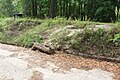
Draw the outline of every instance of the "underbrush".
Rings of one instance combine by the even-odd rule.
[[[70,50],[69,49],[73,50],[77,52],[80,52],[93,55],[106,56],[116,57],[120,56],[120,33],[119,33],[120,31],[118,27],[112,27],[112,28],[108,30],[103,28],[100,28],[96,29],[95,25],[102,25],[106,23],[88,23],[90,24],[86,23],[85,25],[85,23],[79,23],[79,27],[74,25],[75,27],[71,29],[65,29],[60,31],[56,33],[51,36],[51,43],[52,41],[53,45],[57,45],[56,44],[65,49],[66,49]],[[113,24],[107,24],[107,25],[114,26],[116,25]],[[74,31],[75,31],[72,35],[70,34]],[[83,27],[83,24],[86,26]],[[81,27],[80,24],[81,24],[82,24]],[[108,27],[106,25],[104,26]],[[78,25],[78,23],[76,24]]]
[[[115,57],[120,56],[120,28],[119,23],[114,23],[116,24],[110,23],[101,23],[95,22],[83,21],[75,20],[77,21],[67,20],[63,18],[49,19],[44,20],[34,19],[24,19],[17,18],[19,19],[7,18],[1,18],[0,21],[0,42],[3,43],[9,43],[16,44],[22,46],[30,47],[31,46],[33,42],[43,43],[47,41],[48,42],[54,44],[52,45],[57,45],[62,48],[67,49],[71,49],[76,51],[85,53],[89,54],[93,54],[107,56],[111,56]],[[105,30],[104,28],[96,28],[96,25],[101,26],[105,26]],[[71,27],[65,27],[67,26],[73,26]],[[110,28],[112,29],[109,29]]]
[[[0,42],[3,43],[15,44],[23,46],[23,45],[25,46],[29,46],[36,38],[38,42],[41,42],[42,38],[43,37],[30,33],[30,35],[28,31],[31,29],[33,29],[37,26],[43,23],[42,22],[41,20],[37,20],[36,18],[36,20],[32,19],[24,19],[20,18],[22,19],[7,18],[3,19],[1,17],[0,28]],[[25,33],[28,32],[28,34]]]
[[[57,25],[63,23],[62,25],[64,25],[64,22],[65,20],[61,18],[57,20],[48,19],[44,20],[24,18],[15,18],[17,19],[11,18],[0,18],[0,42],[3,43],[14,44],[22,46],[30,47],[34,41],[35,42],[42,43],[44,39],[44,36],[48,34],[49,34],[49,30],[53,28],[53,27],[55,24],[57,28]]]

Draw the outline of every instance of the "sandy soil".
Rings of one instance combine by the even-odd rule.
[[[20,47],[8,45],[0,44],[0,80],[120,80],[120,65],[118,64],[113,63],[104,61],[100,61],[93,59],[88,59],[72,55],[63,53],[64,52],[56,52],[56,54],[52,55],[46,55],[46,54],[35,51],[31,51],[30,49],[27,49]]]

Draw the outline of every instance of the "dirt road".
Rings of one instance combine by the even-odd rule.
[[[51,55],[47,55],[43,53],[32,51],[29,49],[27,49],[20,47],[8,45],[0,44],[0,80],[120,80],[120,66],[117,64],[109,62],[103,61],[99,61],[92,59],[87,59],[80,57],[67,54],[63,54],[62,52],[57,52],[57,54]]]

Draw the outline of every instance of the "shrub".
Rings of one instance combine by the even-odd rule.
[[[120,34],[118,33],[119,34],[115,34],[113,39],[112,40],[115,44],[115,46],[120,46]]]

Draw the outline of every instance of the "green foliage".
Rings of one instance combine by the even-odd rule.
[[[11,17],[13,14],[13,9],[14,7],[12,3],[12,0],[0,0],[0,14]]]
[[[97,23],[92,23],[91,21],[91,25],[89,22],[89,26],[87,22],[86,24],[86,26],[84,21],[82,24],[81,22],[81,26],[83,26],[83,23],[84,23],[85,26],[83,27],[82,28],[80,27],[80,23],[79,22],[79,27],[77,26],[72,30],[76,29],[84,29],[84,31],[83,32],[77,31],[70,36],[69,35],[71,31],[68,30],[70,29],[64,29],[59,31],[52,35],[54,36],[51,37],[52,41],[50,42],[55,43],[62,47],[62,48],[66,47],[70,49],[82,52],[86,52],[87,54],[87,51],[95,51],[90,53],[93,54],[93,53],[96,54],[110,56],[115,56],[113,55],[118,54],[113,50],[111,50],[111,46],[112,48],[114,47],[112,43],[110,42],[109,41],[117,31],[117,29],[115,32],[114,29],[112,30],[106,31],[105,30],[101,28],[97,29],[95,29],[95,24]],[[119,38],[117,34],[117,41],[115,38],[116,43],[114,44],[120,44],[117,42]],[[96,24],[100,24],[102,23],[98,23]],[[76,21],[77,25],[78,25],[78,24]],[[113,34],[113,30],[114,31],[114,32]]]
[[[0,29],[4,31],[4,29],[7,29],[8,25],[10,25],[13,20],[14,19],[8,18],[0,18]]]
[[[1,14],[0,13],[0,18],[5,18],[5,15]]]
[[[0,0],[0,15],[3,15],[8,17],[12,17],[14,13],[23,13],[25,17],[31,17],[44,19],[47,18],[55,18],[56,16],[63,17],[68,19],[70,18],[74,20],[78,19],[83,21],[88,20],[94,21],[107,22],[112,22],[116,21],[117,18],[119,14],[118,12],[119,8],[119,2],[116,0]],[[117,6],[117,11],[116,9]]]
[[[67,42],[69,39],[68,35],[67,37],[68,31],[66,30],[61,31],[63,30],[61,30],[55,33],[51,36],[51,41],[54,42],[58,43],[59,44],[64,46]]]
[[[13,12],[16,13],[23,13],[23,8],[24,0],[13,0],[12,4],[13,4],[14,7]]]
[[[32,42],[37,42],[41,43],[47,40],[49,43],[49,41],[56,45],[56,44],[63,48],[68,48],[82,52],[86,52],[87,54],[87,51],[95,54],[104,55],[111,55],[113,56],[119,52],[113,50],[112,48],[117,48],[113,45],[115,44],[116,46],[120,46],[120,37],[119,32],[120,28],[118,23],[115,24],[111,23],[113,24],[100,23],[84,21],[84,22],[77,20],[75,21],[71,20],[67,21],[65,18],[61,18],[57,17],[53,20],[53,19],[40,20],[36,19],[23,19],[25,18],[20,19],[4,18],[0,18],[0,42],[19,44],[19,45],[28,47],[31,46]],[[102,28],[97,29],[96,25],[100,25],[102,24],[114,26],[118,26],[111,29],[112,30],[106,30]],[[69,27],[69,26],[73,26],[74,27]],[[94,52],[91,51],[96,51]],[[11,34],[12,32],[12,36]],[[65,27],[66,26],[68,27]]]
[[[6,19],[0,18],[0,42],[5,43],[12,43],[17,44],[17,41],[19,45],[23,45],[27,46],[31,45],[31,42],[34,41],[36,41],[37,40],[39,43],[38,39],[39,40],[41,41],[42,38],[39,34],[39,36],[34,33],[38,30],[33,31],[35,30],[29,32],[30,29],[32,29],[36,28],[36,26],[41,24],[42,23],[41,20],[37,21],[39,20],[24,19],[19,19],[5,18]],[[33,40],[35,39],[33,38],[37,39],[35,40]]]
[[[91,0],[93,1],[89,0],[86,2],[87,7],[86,5],[86,13],[90,16],[88,16],[90,19],[91,20],[103,22],[111,22],[116,20],[115,7],[116,7],[115,2],[116,1],[110,0]]]
[[[112,40],[115,44],[115,46],[120,46],[120,33],[116,34],[115,34],[113,39]]]
[[[41,43],[43,39],[42,38],[42,37],[36,34],[37,35],[33,34],[24,34],[20,36],[15,39],[15,43],[20,44],[18,45],[23,45],[27,47],[31,46],[33,42],[36,42]]]
[[[95,47],[98,48],[102,48],[106,46],[108,42],[108,40],[107,42],[108,36],[103,29],[99,29],[96,31],[95,31],[91,29],[84,29],[86,30],[82,33],[77,33],[75,36],[75,33],[71,39],[71,48],[72,48],[79,51],[83,51],[83,52],[90,49]]]

